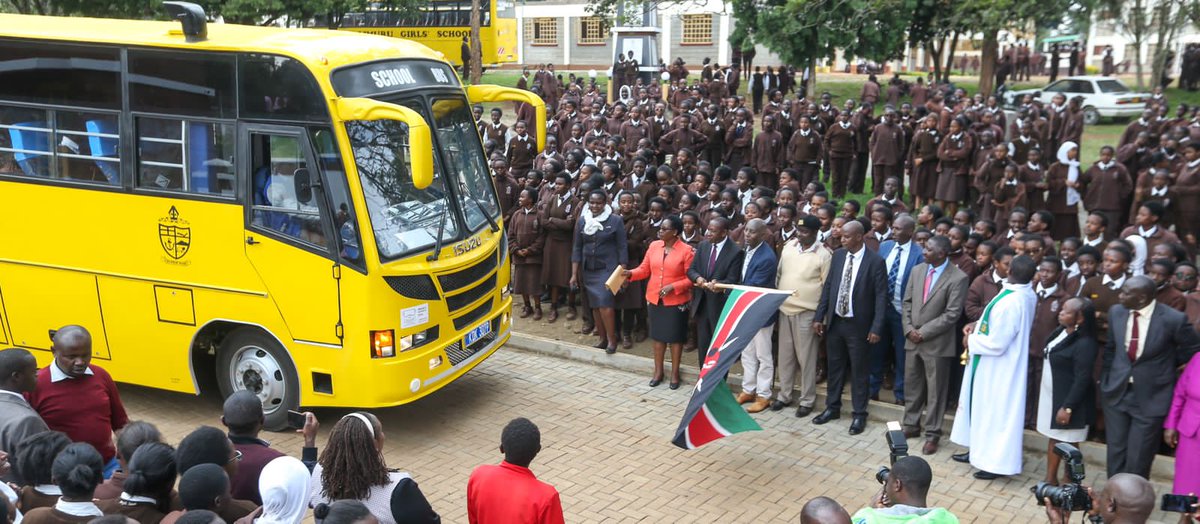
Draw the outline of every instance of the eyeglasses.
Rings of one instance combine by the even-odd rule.
[[[239,450],[234,450],[233,457],[226,463],[231,463],[238,462],[242,461],[243,457],[243,452]]]
[[[1197,274],[1188,274],[1180,272],[1174,273],[1174,278],[1181,280],[1193,280],[1197,278]]]

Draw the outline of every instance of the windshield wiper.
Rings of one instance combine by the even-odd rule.
[[[484,216],[489,223],[490,224],[491,232],[495,232],[499,230],[498,226],[494,219],[490,215],[490,214],[484,207],[477,198],[471,197],[472,202],[477,206],[480,211]]]
[[[443,210],[437,232],[436,242],[433,251],[427,257],[427,261],[437,261],[440,256],[440,251],[443,242],[444,228],[449,210],[446,204],[447,200],[443,199]]]

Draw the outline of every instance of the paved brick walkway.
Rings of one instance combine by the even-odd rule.
[[[765,431],[739,434],[688,452],[669,443],[690,391],[646,387],[648,377],[520,351],[503,350],[462,379],[414,405],[375,411],[385,423],[387,464],[411,472],[445,523],[466,522],[465,485],[474,465],[499,461],[498,443],[501,427],[513,417],[528,416],[541,427],[544,448],[532,467],[537,475],[560,489],[568,522],[798,522],[802,503],[818,495],[832,496],[852,512],[866,503],[878,488],[872,475],[888,459],[882,424],[872,423],[862,436],[847,435],[848,417],[820,427],[792,416],[791,410],[757,415]],[[1046,522],[1028,490],[1041,475],[1043,464],[1026,464],[1037,469],[1017,478],[988,482],[971,479],[969,466],[951,462],[949,446],[931,458],[935,479],[929,502],[950,508],[963,522]],[[219,401],[122,385],[121,390],[131,417],[155,422],[173,444],[199,424],[219,425]],[[264,435],[277,447],[299,454],[300,438],[292,434]],[[344,411],[318,411],[325,432]]]

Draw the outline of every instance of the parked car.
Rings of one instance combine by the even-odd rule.
[[[1084,97],[1082,106],[1086,125],[1096,124],[1103,118],[1123,118],[1139,116],[1145,108],[1145,102],[1151,97],[1150,93],[1134,92],[1116,78],[1100,76],[1075,76],[1058,80],[1040,89],[1030,89],[1015,91],[1009,91],[1004,94],[1004,104],[1009,107],[1015,107],[1025,94],[1031,94],[1048,105],[1055,94],[1062,93],[1068,100],[1076,96]]]

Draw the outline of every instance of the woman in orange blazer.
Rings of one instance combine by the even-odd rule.
[[[646,298],[648,305],[649,333],[653,342],[654,354],[654,375],[648,386],[655,387],[663,381],[665,349],[670,344],[672,358],[672,378],[669,388],[677,390],[681,382],[679,364],[682,354],[682,344],[686,341],[688,321],[687,306],[691,298],[692,283],[685,274],[694,257],[694,249],[678,238],[683,226],[680,217],[672,215],[664,218],[658,232],[658,240],[651,243],[640,265],[632,270],[623,270],[623,276],[631,281],[648,279],[646,290]]]

